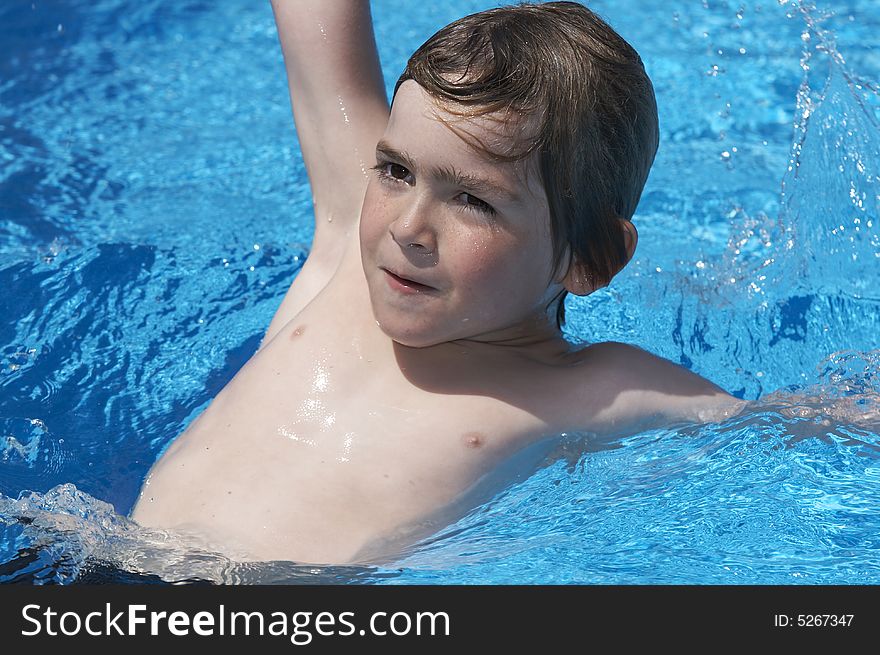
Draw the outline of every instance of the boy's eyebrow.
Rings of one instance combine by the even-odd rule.
[[[479,193],[485,193],[508,198],[517,203],[522,203],[521,194],[491,180],[469,173],[463,173],[454,167],[434,166],[428,170],[431,175],[453,186],[460,186]],[[414,158],[404,150],[399,150],[395,148],[385,140],[380,140],[376,147],[376,152],[383,154],[390,158],[400,161],[410,168],[417,168]]]

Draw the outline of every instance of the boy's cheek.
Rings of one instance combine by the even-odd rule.
[[[372,255],[375,251],[375,246],[377,243],[382,230],[381,227],[370,213],[362,212],[359,228],[359,235],[361,246],[362,256],[366,262],[368,260],[372,261]]]
[[[365,199],[361,214],[359,227],[360,231],[360,238],[363,246],[373,248],[381,242],[383,238],[388,232],[390,221],[389,208],[385,202],[370,202],[369,195]]]

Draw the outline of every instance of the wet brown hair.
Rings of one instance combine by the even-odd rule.
[[[554,254],[553,270],[558,271],[568,253],[564,271],[575,261],[595,285],[606,285],[627,262],[624,234],[618,218],[630,219],[636,208],[658,147],[658,120],[653,88],[637,52],[596,14],[576,2],[521,3],[487,10],[461,18],[441,29],[415,51],[395,86],[394,95],[405,80],[414,80],[449,113],[470,118],[500,112],[504,115],[536,119],[537,128],[518,151],[496,152],[481,142],[470,144],[493,161],[516,161],[533,154],[548,201]],[[559,327],[564,323],[564,290],[548,306],[557,301],[556,320]]]

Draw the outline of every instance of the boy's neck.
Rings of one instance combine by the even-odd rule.
[[[397,365],[411,383],[423,389],[443,393],[488,393],[487,389],[497,389],[498,380],[493,377],[497,365],[515,360],[521,364],[524,359],[545,365],[567,365],[571,363],[570,356],[580,349],[565,339],[555,322],[531,320],[488,333],[449,341],[423,348],[414,348],[392,341]],[[488,379],[490,386],[485,386]]]
[[[570,352],[571,346],[553,320],[547,314],[540,314],[528,318],[514,325],[488,333],[451,341],[449,344],[487,351],[508,352],[515,351],[542,359],[563,355]]]

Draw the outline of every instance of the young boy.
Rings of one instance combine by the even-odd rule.
[[[658,135],[654,92],[635,50],[581,4],[563,2],[500,8],[465,17],[440,31],[414,53],[397,85],[389,114],[367,2],[273,0],[300,144],[313,191],[316,223],[312,252],[287,293],[257,352],[153,467],[131,516],[140,523],[191,534],[237,559],[332,564],[383,561],[456,518],[509,483],[511,471],[537,465],[565,432],[585,432],[604,440],[675,422],[716,420],[734,414],[742,404],[710,382],[635,347],[611,342],[576,348],[561,335],[564,294],[586,295],[608,283],[633,255],[638,236],[631,220],[656,151]]]

